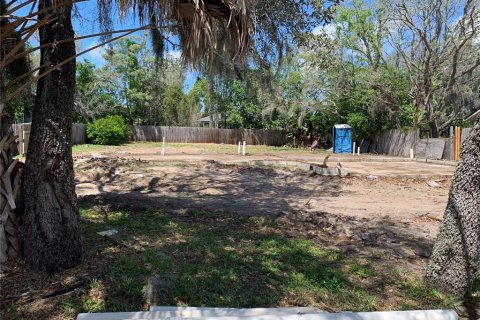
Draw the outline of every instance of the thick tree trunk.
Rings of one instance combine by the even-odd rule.
[[[38,271],[54,272],[77,265],[82,261],[83,253],[75,187],[71,143],[72,121],[74,102],[75,78],[75,59],[40,80],[37,85],[37,94],[33,114],[33,118],[24,177],[23,195],[24,199],[24,214],[23,229],[25,259],[32,269]],[[71,6],[64,6],[50,12],[56,19],[39,30],[41,44],[72,38],[74,34],[71,22]],[[48,64],[40,73],[70,57],[75,56],[75,46],[73,41],[41,49],[41,65]],[[39,9],[52,5],[56,0],[40,0]]]
[[[460,161],[455,171],[450,190],[448,203],[444,215],[444,221],[434,247],[427,269],[426,279],[428,284],[458,296],[466,292],[479,269],[480,259],[480,123],[477,123],[470,135],[463,145]]]

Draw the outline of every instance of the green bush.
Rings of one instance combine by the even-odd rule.
[[[356,113],[351,113],[347,115],[347,122],[352,128],[353,138],[356,142],[369,137],[375,129],[375,127],[372,118],[368,115],[363,113],[355,112]]]
[[[97,119],[94,122],[87,125],[87,135],[90,140],[95,144],[106,145],[118,145],[122,143],[127,141],[131,134],[131,129],[129,125],[125,123],[125,121],[123,117],[119,115],[111,115],[104,118]]]

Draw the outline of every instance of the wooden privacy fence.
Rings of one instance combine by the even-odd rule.
[[[132,132],[131,141],[146,142],[159,142],[165,137],[168,142],[187,143],[216,143],[235,144],[239,141],[245,141],[250,145],[259,145],[282,146],[287,143],[286,135],[283,131],[277,130],[245,129],[227,129],[194,127],[177,127],[155,126],[132,126]],[[18,136],[18,150],[20,154],[26,153],[28,146],[31,123],[13,124],[14,135]],[[72,131],[72,144],[82,144],[87,143],[86,124],[73,124]]]
[[[31,125],[30,123],[24,123],[20,124],[16,124],[12,125],[12,128],[15,136],[18,136],[18,150],[19,154],[23,154],[26,153],[28,145],[29,138]]]
[[[285,131],[278,130],[246,129],[229,129],[194,127],[141,126],[132,126],[131,141],[144,142],[161,142],[165,136],[167,142],[186,143],[199,143],[236,144],[240,141],[245,141],[250,145],[259,145],[282,146],[288,143]],[[410,157],[410,149],[414,149],[414,156],[420,158],[459,160],[461,145],[470,133],[471,128],[452,128],[450,138],[420,139],[418,131],[388,130],[375,133],[370,139],[361,142],[361,152],[381,153],[391,156]],[[18,150],[20,154],[27,152],[31,123],[13,124],[14,134],[18,136]],[[73,124],[72,133],[72,144],[87,144],[86,124]]]
[[[456,160],[460,160],[460,155],[463,144],[473,129],[471,128],[463,128],[455,127],[454,132],[452,137],[453,141],[453,147],[452,145],[453,151],[453,159]]]
[[[370,152],[373,152],[385,154],[392,156],[409,157],[410,153],[410,148],[412,148],[419,139],[419,130],[406,132],[401,130],[387,130],[385,131],[378,132],[373,135],[371,145],[369,149]]]
[[[448,160],[459,160],[460,156],[461,146],[470,133],[472,128],[467,128],[451,127],[450,138],[437,138],[421,139],[418,130],[406,132],[402,130],[388,130],[375,133],[371,139],[362,142],[361,147],[361,152],[372,152],[384,154],[391,156],[410,157],[410,149],[413,149],[415,158],[443,159]]]
[[[30,135],[31,123],[23,123],[19,124],[15,124],[11,126],[14,132],[14,135],[18,136],[18,153],[23,154],[27,152],[29,139]],[[72,136],[71,138],[72,144],[83,144],[87,142],[86,129],[86,124],[73,124],[72,129]]]
[[[214,128],[192,127],[177,127],[155,126],[133,126],[131,141],[138,141],[161,142],[164,136],[168,142],[187,143],[213,143],[236,144],[240,141],[245,141],[250,145],[259,145],[282,146],[287,143],[286,134],[279,130],[243,129],[226,129]]]
[[[72,144],[76,145],[79,144],[83,144],[87,143],[86,124],[73,124],[72,131]]]

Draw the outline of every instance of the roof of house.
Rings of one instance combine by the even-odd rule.
[[[203,117],[197,120],[199,122],[210,122],[211,120],[210,116],[205,116],[207,117]]]
[[[472,121],[474,121],[478,120],[480,117],[480,109],[476,111],[466,118],[466,120],[474,122]]]

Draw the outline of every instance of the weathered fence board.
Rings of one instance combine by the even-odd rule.
[[[23,154],[27,152],[29,136],[30,136],[31,123],[23,123],[19,124],[15,124],[11,126],[14,132],[14,135],[18,136],[18,150],[19,154]],[[72,129],[72,135],[71,140],[73,144],[83,144],[87,142],[86,129],[86,124],[73,124]]]
[[[454,147],[453,142],[454,144],[453,138],[445,138],[445,148],[442,157],[442,159],[449,160],[453,160],[453,152]]]
[[[407,132],[400,130],[385,130],[387,131],[378,132],[374,134],[373,138],[373,142],[370,148],[370,152],[373,152],[385,154],[391,156],[409,157],[410,153],[410,148],[414,148],[413,147],[418,139],[419,141],[419,131],[411,131]]]
[[[244,129],[224,129],[214,128],[192,127],[177,127],[155,126],[133,126],[131,140],[134,141],[140,141],[161,142],[164,136],[168,142],[185,143],[214,143],[235,144],[239,141],[245,141],[250,145],[262,145],[281,146],[287,144],[286,136],[284,132],[278,130]]]
[[[77,144],[83,144],[87,142],[86,127],[86,125],[84,124],[73,124],[72,131],[72,144],[76,145]]]
[[[415,146],[415,157],[417,158],[438,159],[442,159],[444,152],[445,146],[448,138],[432,138],[428,139],[420,139]]]
[[[414,149],[414,155],[418,158],[439,159],[445,159],[449,160],[453,158],[452,151],[452,138],[440,138],[420,139],[419,136],[419,131],[413,131],[405,132],[401,130],[388,130],[386,131],[378,132],[373,135],[368,152],[374,152],[384,154],[391,156],[408,157],[410,156],[410,148]],[[364,145],[362,142],[362,149]]]
[[[20,124],[16,124],[12,125],[12,130],[13,128],[14,135],[18,137],[17,139],[18,143],[17,147],[18,149],[18,153],[21,154],[26,153],[28,145],[29,135],[31,127],[31,123],[24,123]]]
[[[365,149],[368,149],[368,152],[373,152],[384,154],[391,156],[409,157],[410,153],[410,148],[413,148],[415,157],[419,158],[438,159],[453,160],[453,138],[436,138],[424,139],[420,139],[418,130],[415,134],[415,131],[405,132],[401,130],[389,130],[375,133],[370,141],[363,141],[361,145],[362,149],[362,152],[367,152]],[[462,139],[466,139],[471,129],[462,129]]]

